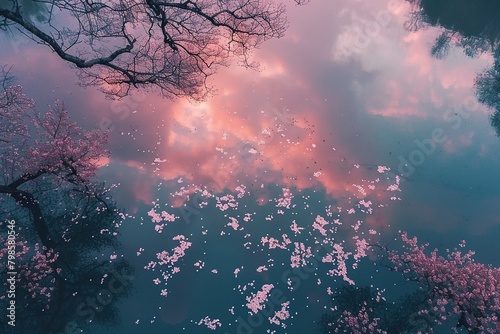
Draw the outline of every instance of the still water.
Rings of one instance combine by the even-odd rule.
[[[96,178],[112,188],[109,194],[124,215],[115,222],[104,223],[98,214],[92,217],[93,229],[73,233],[82,245],[64,248],[69,262],[85,257],[79,268],[89,268],[85,283],[61,300],[43,301],[53,307],[40,313],[17,315],[37,333],[108,333],[333,333],[336,327],[342,332],[449,333],[467,314],[468,324],[484,316],[457,309],[450,291],[464,289],[452,277],[480,282],[468,264],[428,265],[447,278],[426,286],[425,260],[404,275],[385,250],[404,252],[401,230],[418,239],[418,245],[428,243],[427,256],[437,247],[440,257],[456,248],[464,254],[472,248],[476,263],[499,267],[500,221],[498,217],[500,144],[500,73],[498,39],[500,5],[499,1],[431,0],[312,1],[303,6],[288,6],[289,26],[283,38],[268,41],[250,55],[261,64],[260,72],[231,65],[209,79],[217,92],[199,104],[182,98],[171,101],[153,93],[135,92],[119,101],[106,100],[98,89],[78,87],[75,72],[43,47],[28,42],[12,44],[13,36],[2,35],[2,45],[12,45],[1,50],[2,63],[14,65],[16,80],[41,108],[59,98],[83,129],[112,124],[107,146],[112,156],[101,161]],[[3,199],[5,220],[13,219],[28,232],[31,217],[15,210],[7,197]],[[498,311],[499,274],[493,270],[485,313]],[[101,249],[91,243],[109,230],[116,231]],[[59,313],[51,328],[44,313],[56,307]],[[498,320],[487,319],[482,324],[498,333]],[[54,296],[64,287],[47,280],[40,283],[55,287]],[[104,259],[107,264],[103,270],[92,267]],[[44,205],[57,205],[55,196]],[[469,333],[487,332],[478,326]],[[482,287],[466,292],[479,295]],[[463,324],[457,332],[468,332]]]

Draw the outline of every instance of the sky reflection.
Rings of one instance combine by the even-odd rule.
[[[204,333],[196,324],[210,309],[210,317],[223,319],[223,329],[244,312],[244,300],[239,291],[219,291],[256,280],[256,288],[280,279],[282,255],[275,257],[276,270],[256,272],[255,268],[269,264],[268,249],[258,248],[244,253],[245,233],[227,226],[229,216],[214,207],[214,202],[185,220],[184,204],[192,205],[193,196],[205,189],[213,193],[236,193],[238,186],[245,185],[248,193],[239,203],[238,218],[256,245],[260,236],[268,234],[280,237],[294,219],[310,225],[328,203],[348,210],[364,200],[373,202],[374,212],[345,215],[347,227],[363,218],[367,229],[375,229],[383,240],[390,240],[399,229],[422,235],[422,240],[447,248],[466,238],[483,262],[500,264],[492,251],[498,248],[494,241],[499,229],[497,206],[500,196],[497,162],[500,158],[500,143],[488,121],[489,110],[475,101],[473,85],[476,73],[493,63],[492,55],[485,54],[475,59],[468,58],[458,49],[453,49],[449,57],[443,60],[432,58],[429,49],[439,32],[435,27],[411,33],[403,28],[410,7],[405,3],[381,1],[313,1],[305,7],[289,9],[290,26],[284,38],[268,42],[252,56],[262,65],[262,72],[246,70],[236,66],[221,70],[210,81],[218,92],[205,102],[196,104],[180,99],[174,101],[164,100],[152,93],[127,97],[120,101],[105,100],[102,93],[92,88],[79,88],[74,71],[44,48],[30,44],[13,45],[2,34],[2,63],[13,64],[18,81],[41,108],[59,98],[64,101],[74,119],[87,128],[112,125],[109,148],[113,154],[99,171],[99,178],[120,185],[114,192],[117,203],[135,217],[126,221],[122,229],[125,258],[130,256],[137,267],[143,267],[162,250],[171,251],[179,244],[171,238],[182,233],[194,244],[184,262],[190,265],[170,281],[168,298],[159,296],[161,289],[152,282],[159,274],[144,270],[137,273],[138,292],[122,305],[123,327],[110,331],[118,333],[160,333],[171,327],[172,332]],[[308,331],[329,303],[326,287],[315,282],[329,279],[311,275],[293,298],[307,300],[292,307],[295,316],[289,323],[296,333]],[[309,202],[298,210],[278,216],[273,203],[267,203],[283,188],[290,188],[298,202]],[[164,226],[162,234],[157,234],[147,213],[155,205],[178,218]],[[419,144],[431,139],[436,128],[443,139],[426,152]],[[233,272],[239,262],[248,268],[234,283]],[[241,221],[246,213],[254,213],[256,228]],[[194,263],[201,258],[207,267],[198,273]],[[398,190],[387,190],[396,182],[396,174],[402,174]],[[235,305],[241,313],[229,314],[225,304]],[[409,169],[401,161],[410,161],[423,157]],[[379,174],[378,166],[387,166],[391,170]],[[342,238],[350,238],[350,229],[344,228]],[[310,236],[296,239],[312,243],[315,239]],[[178,196],[171,196],[182,187],[188,190]],[[147,249],[140,257],[135,254],[141,246]],[[285,329],[267,324],[269,328],[286,333]],[[273,213],[276,218],[267,224],[265,218]],[[238,237],[223,238],[221,231]],[[361,30],[365,39],[356,41]],[[302,193],[312,196],[303,200]]]

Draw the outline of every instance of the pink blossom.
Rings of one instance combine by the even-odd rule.
[[[246,305],[254,314],[263,309],[263,305],[264,303],[267,299],[270,291],[275,286],[272,284],[264,284],[261,290],[256,293],[252,293],[252,295],[251,296],[247,296],[246,299],[248,303]]]

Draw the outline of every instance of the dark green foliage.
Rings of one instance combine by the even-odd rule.
[[[500,11],[500,1],[484,0],[406,0],[414,6],[406,26],[408,30],[415,31],[430,26],[442,28],[442,32],[436,39],[430,51],[433,56],[439,59],[445,58],[448,54],[451,46],[459,46],[468,57],[476,57],[487,52],[492,52],[495,60],[494,65],[480,73],[475,80],[476,94],[479,101],[495,111],[490,117],[490,123],[500,137]]]

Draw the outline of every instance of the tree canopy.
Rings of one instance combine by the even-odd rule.
[[[457,46],[463,49],[464,53],[471,58],[487,52],[491,52],[494,59],[494,65],[482,71],[475,79],[476,94],[479,101],[495,111],[490,117],[490,123],[500,137],[500,87],[499,83],[500,41],[500,5],[499,1],[480,0],[476,1],[468,0],[406,0],[413,5],[413,10],[406,24],[407,29],[414,31],[431,26],[442,28],[442,32],[436,39],[430,53],[437,58],[443,58],[447,56],[451,46]]]
[[[78,68],[83,85],[97,85],[105,93],[120,97],[127,95],[131,87],[155,87],[165,97],[185,96],[197,100],[203,99],[210,90],[205,80],[219,67],[228,65],[230,57],[235,56],[246,66],[256,66],[249,59],[249,52],[268,39],[282,37],[286,28],[285,5],[279,1],[263,0],[236,0],[232,1],[192,0],[183,1],[135,0],[87,1],[77,0],[49,1],[1,0],[0,5],[0,29],[15,29],[34,41],[47,46],[61,58]],[[308,0],[293,0],[297,4],[304,4]]]
[[[108,153],[104,147],[107,141],[107,132],[84,130],[69,118],[69,114],[63,103],[58,102],[46,112],[37,111],[34,102],[23,93],[22,87],[13,85],[7,68],[3,67],[2,91],[0,91],[0,226],[3,230],[0,234],[0,260],[14,264],[10,269],[14,274],[8,273],[7,266],[3,266],[0,273],[15,281],[16,324],[15,329],[21,332],[40,333],[67,332],[88,326],[90,322],[107,325],[118,322],[118,312],[115,302],[126,295],[132,286],[126,279],[132,271],[129,263],[125,260],[99,256],[97,252],[108,253],[118,247],[117,232],[124,215],[118,211],[107,189],[93,180],[99,159],[107,157]],[[123,282],[119,285],[110,273],[120,276]],[[2,322],[0,327],[7,331],[7,322]],[[4,280],[1,286],[9,286],[9,280]]]

